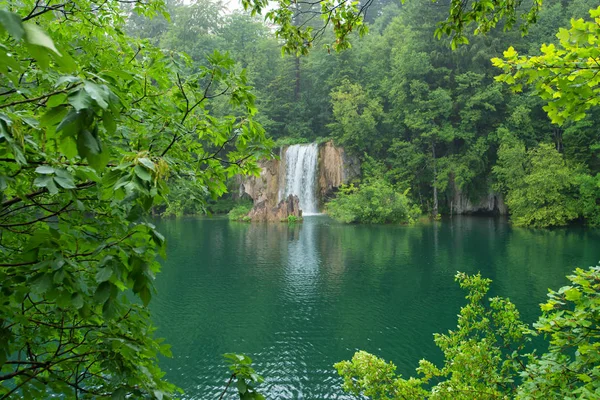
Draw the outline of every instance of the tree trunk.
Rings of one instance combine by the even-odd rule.
[[[432,148],[433,166],[433,203],[432,216],[437,219],[438,213],[438,202],[437,179],[437,171],[436,160],[435,145],[433,141],[431,147]]]
[[[295,73],[294,99],[297,104],[300,99],[300,79],[301,75],[300,64],[300,58],[297,54],[295,57],[294,73]],[[298,2],[294,2],[295,11],[292,17],[292,24],[296,27],[302,26],[302,12],[300,4]]]
[[[300,57],[296,55],[295,62],[295,81],[294,98],[297,103],[300,99],[300,80],[301,76],[300,65]]]
[[[562,131],[563,130],[559,127],[554,126],[553,133],[557,152],[562,153],[564,149],[563,144]]]

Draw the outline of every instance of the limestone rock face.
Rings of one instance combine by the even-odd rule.
[[[321,200],[326,199],[332,192],[343,184],[347,184],[351,180],[360,176],[360,164],[357,158],[348,156],[343,148],[334,146],[333,142],[330,141],[323,144],[319,147],[318,176],[318,195]]]
[[[254,201],[255,205],[268,200],[272,205],[277,204],[281,176],[285,176],[285,170],[280,160],[276,160],[272,160],[262,161],[258,164],[261,168],[260,177],[249,177],[241,181],[240,186],[240,197],[242,197],[244,193],[250,196]],[[280,171],[283,167],[283,171],[281,173]]]
[[[271,206],[270,200],[266,199],[256,203],[248,215],[252,221],[271,222],[285,221],[291,215],[302,219],[302,211],[299,206],[299,197],[294,195],[289,195],[287,198],[278,203],[276,207]]]
[[[448,199],[448,207],[452,209],[453,213],[458,215],[465,214],[485,214],[508,215],[508,209],[501,194],[492,192],[481,198],[479,201],[473,202],[464,194],[460,191],[456,190],[453,198]]]

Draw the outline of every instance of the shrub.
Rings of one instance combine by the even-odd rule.
[[[250,211],[252,208],[252,206],[248,204],[243,204],[235,207],[229,211],[228,216],[229,220],[236,221],[246,221],[244,222],[251,220],[247,216],[247,215]]]
[[[289,215],[285,221],[289,222],[287,223],[292,223],[301,222],[302,220],[302,218],[294,215]]]
[[[410,202],[407,196],[407,190],[403,193],[397,191],[393,186],[381,179],[377,179],[363,184],[358,188],[353,185],[342,186],[336,198],[327,203],[326,208],[328,214],[337,220],[346,223],[402,223],[407,224],[414,223],[415,219],[421,214],[421,210]]]
[[[600,393],[600,299],[600,266],[586,270],[578,269],[569,278],[571,284],[549,294],[549,301],[541,306],[542,315],[531,329],[521,321],[516,307],[507,299],[497,297],[485,300],[491,281],[478,275],[468,276],[459,272],[456,277],[462,288],[467,290],[468,304],[460,310],[457,328],[445,334],[435,334],[434,341],[444,354],[444,364],[439,368],[427,360],[420,360],[417,372],[421,377],[404,379],[395,373],[395,365],[363,351],[357,352],[351,360],[337,363],[335,367],[344,380],[343,387],[347,392],[377,399],[421,398],[438,399],[554,399],[597,398]],[[550,340],[548,349],[544,354],[524,353],[525,344],[537,335]]]
[[[593,226],[600,226],[600,174],[593,176],[585,174],[581,174],[576,179],[576,183],[579,187],[579,199],[580,203],[579,208],[588,225]]]

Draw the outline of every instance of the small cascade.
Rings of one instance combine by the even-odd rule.
[[[318,145],[314,143],[303,145],[295,145],[289,146],[286,150],[283,158],[285,161],[285,185],[280,188],[279,195],[279,201],[291,194],[299,196],[300,207],[304,215],[318,214],[318,202],[316,194],[317,167],[318,157]]]

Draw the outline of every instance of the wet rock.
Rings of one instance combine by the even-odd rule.
[[[293,216],[298,219],[302,219],[302,211],[299,206],[299,197],[294,195],[290,195],[280,202],[275,207],[271,206],[270,200],[266,199],[256,203],[248,215],[252,221],[269,222],[287,221],[289,216]]]
[[[277,204],[279,192],[281,175],[285,176],[285,168],[280,160],[269,160],[258,162],[261,169],[259,177],[248,177],[244,179],[240,179],[239,197],[247,195],[254,200],[255,205],[268,200],[272,204]]]
[[[454,196],[448,200],[448,206],[452,213],[456,215],[471,214],[507,215],[508,215],[508,208],[504,202],[502,194],[491,192],[484,196],[483,196],[476,200],[470,200],[468,196],[462,192],[458,190],[454,192]]]

